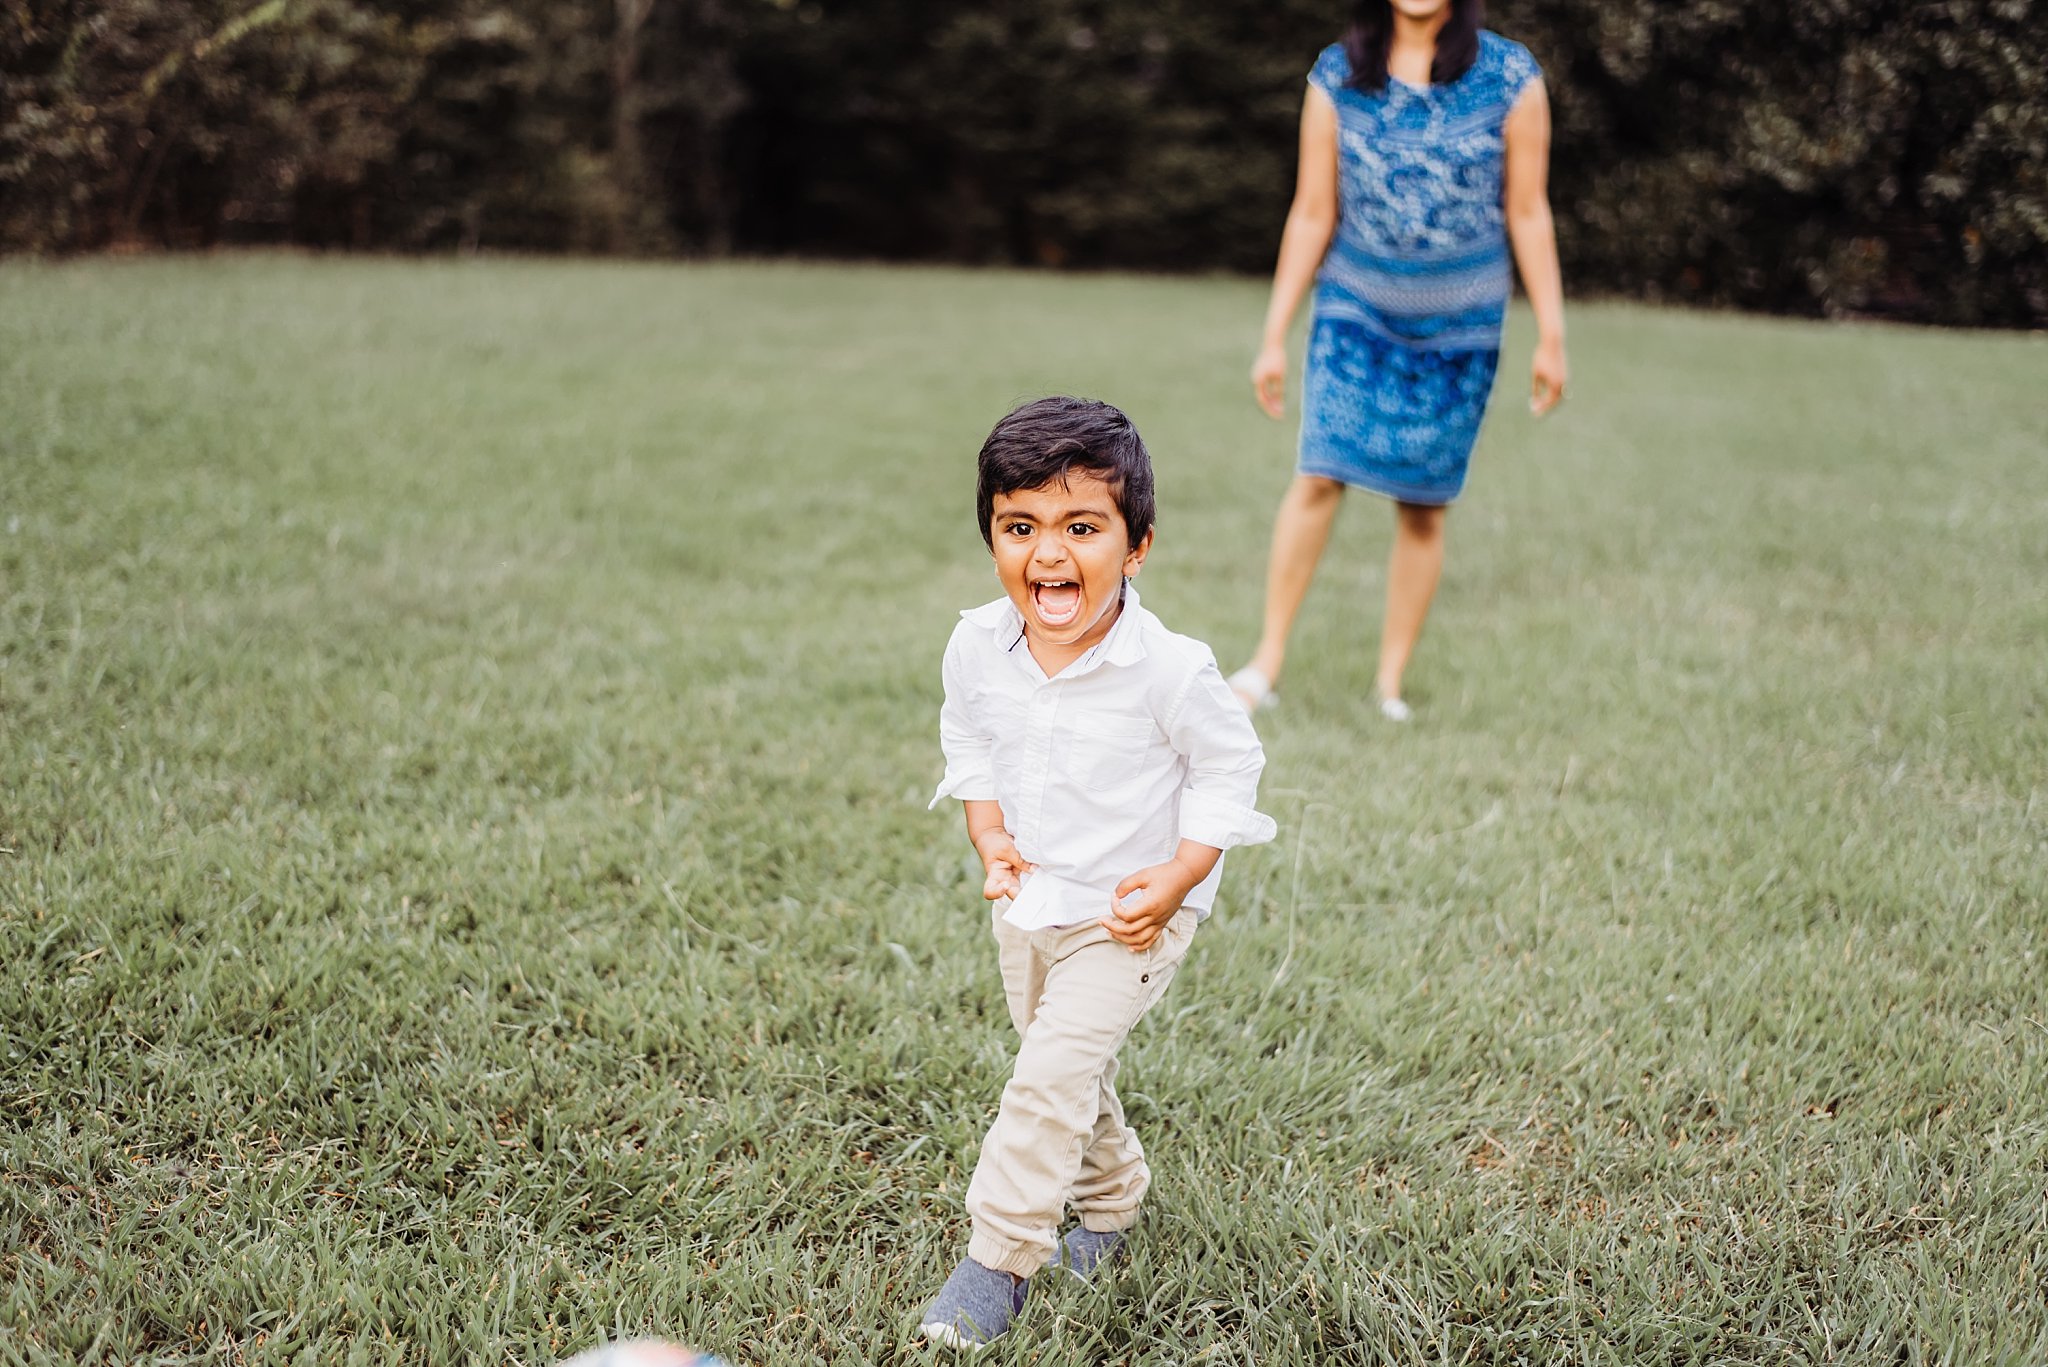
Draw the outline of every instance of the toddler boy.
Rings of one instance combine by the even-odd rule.
[[[978,518],[1005,596],[963,614],[944,655],[941,736],[947,769],[934,800],[962,798],[968,833],[985,867],[1005,995],[1022,1043],[966,1195],[973,1231],[967,1254],[920,1319],[927,1338],[978,1348],[1007,1331],[1024,1306],[1030,1276],[1053,1262],[1085,1280],[1120,1245],[1150,1182],[1145,1154],[1115,1095],[1116,1053],[1137,1021],[1166,991],[1215,895],[1225,848],[1272,839],[1275,824],[1253,808],[1264,755],[1249,720],[1202,643],[1167,631],[1130,587],[1153,541],[1153,477],[1147,449],[1126,415],[1110,405],[1059,396],[1023,405],[998,422],[979,453]],[[1056,1241],[1063,1210],[1072,1205],[1080,1225]]]

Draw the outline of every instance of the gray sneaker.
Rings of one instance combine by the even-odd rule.
[[[920,1318],[920,1328],[927,1339],[956,1348],[979,1350],[1009,1330],[1024,1307],[1029,1283],[983,1265],[970,1258],[963,1258]]]
[[[1126,1237],[1119,1231],[1097,1232],[1078,1226],[1064,1236],[1055,1264],[1085,1283],[1090,1281],[1099,1265],[1116,1255],[1123,1246]]]

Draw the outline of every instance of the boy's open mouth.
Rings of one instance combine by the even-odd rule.
[[[1077,582],[1065,580],[1048,580],[1034,583],[1031,587],[1033,601],[1042,622],[1049,627],[1058,627],[1070,624],[1077,617],[1080,607],[1080,587]]]

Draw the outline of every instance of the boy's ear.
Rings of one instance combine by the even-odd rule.
[[[1125,577],[1132,577],[1138,574],[1153,541],[1154,530],[1149,528],[1140,541],[1127,552],[1122,571]]]

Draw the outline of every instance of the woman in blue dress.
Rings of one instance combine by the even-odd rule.
[[[1567,374],[1560,274],[1546,187],[1551,116],[1540,70],[1524,47],[1482,28],[1482,0],[1359,0],[1350,33],[1322,53],[1310,74],[1302,121],[1297,188],[1284,230],[1261,349],[1250,373],[1258,401],[1272,418],[1282,417],[1288,329],[1312,280],[1315,294],[1304,381],[1298,471],[1275,520],[1262,641],[1230,683],[1250,709],[1269,701],[1282,670],[1289,635],[1346,488],[1355,485],[1394,500],[1396,516],[1376,691],[1386,717],[1408,720],[1401,681],[1441,574],[1446,508],[1460,493],[1496,371],[1503,313],[1511,287],[1510,248],[1535,316],[1539,336],[1531,367],[1531,410],[1542,415],[1562,399]]]

